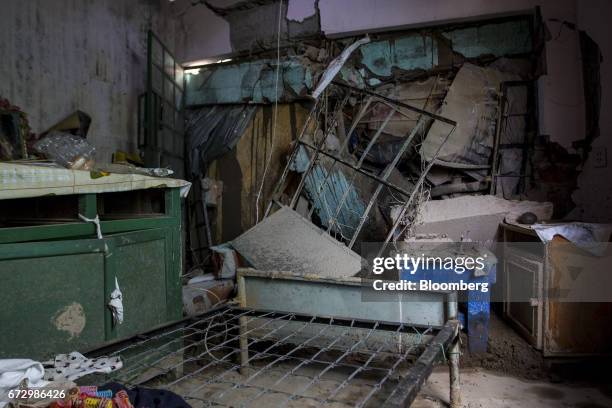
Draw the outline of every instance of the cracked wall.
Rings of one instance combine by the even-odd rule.
[[[605,33],[607,28],[606,14],[596,10],[609,10],[610,4],[602,0],[590,5],[574,0],[519,0],[511,2],[496,0],[486,1],[468,0],[461,2],[460,8],[453,0],[444,0],[433,3],[414,0],[402,1],[391,0],[374,2],[366,0],[319,0],[316,4],[319,11],[321,32],[328,37],[344,37],[355,34],[403,29],[525,12],[540,6],[543,20],[549,31],[546,47],[547,72],[538,79],[538,126],[542,137],[536,150],[543,160],[541,179],[550,181],[551,190],[545,193],[554,196],[573,197],[577,207],[573,212],[571,199],[561,213],[571,211],[569,216],[594,220],[609,220],[610,208],[600,204],[611,201],[612,188],[604,184],[612,126],[606,116],[602,114],[601,136],[594,140],[592,152],[584,164],[576,163],[576,157],[584,156],[586,152],[577,147],[586,135],[585,102],[582,75],[582,65],[578,30],[568,29],[572,24],[584,29],[600,44],[605,59],[610,49],[610,41]],[[228,25],[228,31],[209,31],[205,42],[222,46],[197,49],[197,41],[191,41],[190,56],[200,58],[213,57],[209,50],[217,50],[221,54],[233,53],[229,39],[231,24],[207,10],[215,17],[199,19],[198,24],[219,19]],[[302,17],[314,9],[315,0],[287,0],[287,15]],[[610,105],[605,83],[612,74],[605,62],[602,66],[603,89],[602,112]],[[478,45],[486,48],[487,44]]]
[[[559,30],[558,22],[567,21],[575,23],[577,19],[577,0],[519,0],[510,2],[499,0],[483,1],[471,0],[462,1],[460,8],[455,1],[445,0],[434,3],[414,0],[405,1],[393,0],[374,2],[366,0],[319,0],[315,3],[318,6],[321,32],[328,37],[342,37],[357,33],[386,31],[394,29],[419,27],[454,21],[463,21],[500,15],[521,13],[532,10],[537,6],[541,6],[544,20],[553,35],[546,45],[546,55],[549,71],[540,78],[538,85],[540,96],[539,116],[540,132],[567,149],[572,149],[572,143],[583,135],[585,126],[584,120],[583,97],[578,34],[567,30]],[[184,31],[189,34],[195,24],[203,28],[209,25],[217,27],[219,18],[228,24],[228,31],[212,29],[197,39],[189,36],[183,41],[179,57],[183,62],[230,54],[236,51],[229,40],[232,25],[203,5],[185,8],[186,0],[178,0],[174,10],[181,15]],[[308,8],[316,0],[300,0],[301,8]],[[299,0],[287,0],[288,9],[292,9],[291,3]]]

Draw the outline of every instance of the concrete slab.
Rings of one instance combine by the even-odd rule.
[[[518,201],[508,200],[488,195],[474,195],[442,200],[430,200],[422,205],[418,222],[414,229],[415,234],[442,234],[455,241],[465,238],[480,242],[494,241],[497,234],[499,223],[505,220],[510,223],[521,214],[528,211],[535,213],[539,220],[548,220],[552,215],[553,207],[551,203],[544,203],[529,201]]]
[[[283,207],[234,240],[231,245],[255,268],[261,270],[271,270],[292,272],[302,274],[313,274],[330,277],[343,277],[356,275],[361,267],[361,260],[360,256],[294,211],[287,207]]]

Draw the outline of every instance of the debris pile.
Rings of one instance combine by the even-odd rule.
[[[538,44],[527,19],[516,17],[507,20],[380,34],[326,41],[314,38],[294,43],[289,42],[276,54],[265,48],[258,55],[207,66],[186,77],[186,88],[191,146],[193,178],[216,177],[206,173],[211,163],[225,161],[225,153],[235,151],[238,162],[244,154],[258,160],[257,151],[271,149],[284,153],[288,162],[273,161],[272,167],[285,167],[274,189],[260,202],[246,183],[268,184],[256,164],[241,167],[244,187],[240,196],[241,224],[222,240],[228,242],[244,231],[285,205],[357,253],[361,242],[387,242],[410,239],[425,233],[456,240],[467,239],[489,242],[495,240],[499,221],[515,222],[523,212],[534,212],[538,222],[552,218],[551,204],[534,205],[518,214],[517,201],[545,201],[549,198],[533,193],[539,189],[534,160],[538,134],[535,83],[540,74],[535,50]],[[239,139],[254,128],[256,103],[275,103],[308,105],[310,112],[290,141],[253,141],[250,147],[236,148]],[[465,197],[482,197],[493,205],[468,216],[453,200]],[[421,214],[448,199],[447,219],[432,221]],[[199,208],[192,210],[199,225],[207,225],[208,235],[213,223],[203,223]],[[245,207],[254,208],[255,217],[244,217]],[[223,216],[217,206],[213,215],[218,225]],[[202,262],[205,257],[198,253],[193,262]],[[225,9],[224,18],[234,13]]]

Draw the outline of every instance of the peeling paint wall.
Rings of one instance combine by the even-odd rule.
[[[465,57],[469,58],[511,56],[520,56],[533,52],[530,17],[521,17],[510,20],[499,21],[477,26],[432,29],[421,32],[411,32],[370,42],[361,46],[341,69],[341,76],[358,86],[375,85],[391,80],[404,73],[450,67],[462,63]],[[287,102],[307,96],[313,91],[313,80],[326,66],[313,60],[313,55],[305,52],[297,56],[282,56],[278,91],[275,86],[276,60],[267,58],[207,65],[186,75],[186,106],[234,103],[266,103],[276,101]]]
[[[322,30],[329,36],[341,36],[348,32],[371,31],[380,31],[384,29],[421,26],[438,22],[458,21],[508,13],[515,13],[533,9],[540,5],[544,21],[549,27],[553,37],[546,45],[548,73],[541,77],[538,85],[540,93],[540,133],[550,136],[551,141],[557,142],[566,149],[570,149],[573,141],[581,139],[584,135],[584,117],[582,83],[578,34],[570,30],[559,30],[559,24],[550,19],[576,23],[577,0],[517,0],[513,1],[493,0],[486,1],[470,0],[458,2],[451,0],[440,0],[435,2],[386,0],[321,0],[319,4]]]
[[[547,135],[567,149],[571,149],[572,142],[581,139],[584,133],[584,111],[578,34],[569,30],[559,30],[559,23],[551,20],[577,22],[577,0],[517,0],[513,1],[495,0],[464,0],[460,4],[453,0],[441,0],[434,2],[425,2],[417,0],[318,0],[321,30],[326,36],[341,37],[351,33],[384,31],[392,29],[424,26],[453,21],[460,21],[528,11],[541,6],[544,21],[549,25],[553,37],[547,44],[546,54],[550,71],[539,80],[540,102],[540,132]],[[190,56],[201,59],[218,55],[212,51],[220,51],[219,55],[232,53],[228,32],[209,30],[203,44],[218,44],[214,47],[198,47],[199,39],[190,38]],[[315,4],[315,0],[287,0],[289,10],[295,9],[291,2],[301,2],[299,9],[307,8],[310,3]],[[202,16],[196,23],[204,27],[214,20]],[[183,20],[186,31],[190,30],[189,22]],[[197,6],[192,9],[205,8],[205,6]]]
[[[236,64],[232,63],[201,68],[198,73],[187,73],[186,80],[185,102],[186,106],[193,106],[213,104],[240,103],[267,103],[278,99],[281,102],[290,101],[297,97],[308,95],[313,87],[312,73],[310,67],[297,57],[282,59],[278,88],[275,80],[277,65],[276,60],[257,60]]]
[[[612,186],[606,182],[609,171],[612,126],[605,113],[610,109],[610,79],[612,75],[607,59],[612,52],[608,31],[611,2],[604,0],[585,2],[574,0],[518,0],[514,1],[494,0],[466,0],[459,3],[454,0],[442,0],[431,2],[412,0],[287,0],[288,16],[295,16],[298,21],[317,5],[319,11],[321,30],[327,37],[344,37],[352,34],[368,32],[379,32],[402,28],[422,27],[451,22],[457,22],[525,12],[540,6],[543,20],[549,29],[550,37],[546,44],[547,73],[538,80],[538,98],[539,132],[558,148],[558,155],[553,155],[553,161],[558,156],[567,161],[567,171],[575,171],[575,165],[570,163],[573,156],[582,153],[574,148],[574,143],[585,138],[585,107],[582,74],[582,65],[578,30],[567,27],[575,24],[579,29],[586,30],[601,47],[604,58],[602,66],[602,99],[601,136],[594,141],[594,150],[585,164],[573,197],[578,207],[570,216],[591,220],[610,220],[611,208],[609,203],[612,196]],[[206,34],[205,44],[215,44],[215,47],[198,47],[198,40],[190,39],[190,55],[204,58],[233,52],[229,38],[230,27],[227,31],[210,30]],[[551,177],[562,179],[575,176],[555,169]],[[212,20],[198,19],[197,24],[205,26]],[[481,52],[488,44],[479,44],[475,52]],[[510,39],[512,31],[505,34]],[[475,50],[465,49],[468,54]]]
[[[0,15],[0,94],[27,112],[34,132],[41,132],[79,108],[93,117],[88,138],[97,147],[99,161],[110,161],[112,153],[118,149],[136,152],[137,110],[137,97],[144,90],[146,62],[146,32],[150,26],[173,48],[175,25],[166,10],[169,2],[160,0],[3,0]]]
[[[403,36],[397,39],[371,42],[360,47],[358,51],[361,56],[360,61],[372,74],[382,77],[391,77],[394,68],[398,68],[404,70],[412,70],[419,69],[428,70],[438,65],[438,52],[436,48],[436,44],[430,36],[423,36],[418,35]]]

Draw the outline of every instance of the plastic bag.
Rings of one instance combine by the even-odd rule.
[[[48,158],[65,167],[70,169],[87,170],[91,170],[94,166],[95,147],[82,137],[58,131],[52,131],[45,137],[37,142],[34,146],[37,152],[43,154]]]

